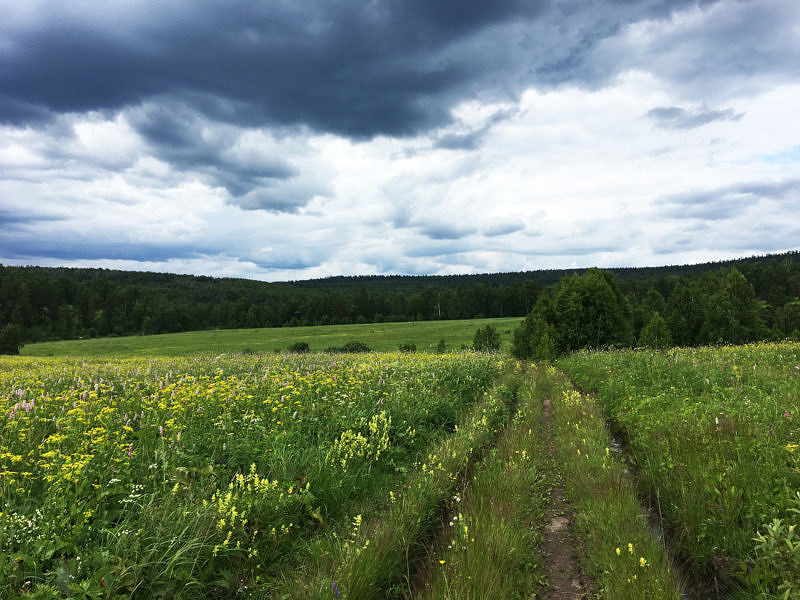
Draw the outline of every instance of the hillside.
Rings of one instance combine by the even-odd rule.
[[[340,277],[303,281],[270,283],[243,279],[92,269],[0,266],[0,330],[10,325],[23,342],[108,336],[168,333],[210,329],[226,329],[506,317],[524,316],[531,310],[543,288],[573,273],[585,273],[586,269],[443,276],[380,276]],[[776,313],[800,297],[800,251],[697,265],[612,269],[625,293],[635,304],[652,288],[667,300],[677,281],[689,281],[734,267],[743,273],[764,305],[766,326],[787,335],[797,327],[794,317]]]

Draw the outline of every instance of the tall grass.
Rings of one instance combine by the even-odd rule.
[[[497,379],[503,367],[500,357],[485,355],[391,355],[221,356],[144,360],[35,360],[24,358],[0,359],[0,580],[7,597],[112,597],[118,594],[144,598],[190,598],[227,597],[248,593],[297,563],[297,551],[307,546],[309,539],[346,518],[357,504],[371,499],[412,470],[420,452],[449,433],[475,401]]]
[[[800,452],[800,344],[783,343],[714,348],[577,354],[559,363],[584,389],[596,389],[606,415],[627,444],[638,474],[640,490],[662,516],[668,535],[686,569],[707,594],[728,593],[734,598],[800,598],[800,550],[795,529],[800,530]]]
[[[328,599],[332,597],[359,599],[399,597],[410,589],[411,575],[417,568],[417,561],[424,557],[420,551],[439,520],[447,501],[459,487],[473,457],[491,441],[508,416],[514,392],[505,384],[485,395],[456,427],[453,433],[430,447],[425,456],[412,468],[404,481],[386,492],[381,500],[352,517],[349,525],[310,545],[308,562],[291,580],[287,580],[279,591],[273,593],[273,597]]]

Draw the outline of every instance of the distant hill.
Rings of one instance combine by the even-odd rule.
[[[530,311],[543,289],[567,276],[587,269],[568,269],[465,275],[429,276],[355,276],[272,283],[243,279],[99,269],[0,266],[0,333],[18,334],[24,342],[116,335],[149,334],[222,328],[227,329],[290,326],[525,316]],[[765,305],[765,324],[782,332],[795,321],[776,310],[794,302],[800,294],[800,250],[786,253],[691,265],[609,269],[620,281],[620,288],[635,302],[653,288],[666,299],[677,281],[694,279],[735,267],[743,273]]]

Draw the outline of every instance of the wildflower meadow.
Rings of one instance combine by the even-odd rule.
[[[503,361],[496,356],[477,354],[451,355],[370,354],[366,355],[202,355],[190,358],[97,360],[4,358],[0,364],[0,577],[8,597],[228,597],[256,589],[294,564],[301,546],[333,524],[351,518],[356,503],[382,493],[392,480],[407,472],[430,443],[452,431],[463,413],[498,379]]]

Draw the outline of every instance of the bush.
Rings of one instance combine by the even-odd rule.
[[[485,351],[492,352],[500,350],[500,337],[496,329],[493,325],[486,325],[486,326],[477,330],[473,340],[473,349],[476,351]]]
[[[326,352],[331,353],[353,353],[372,352],[371,348],[364,343],[359,341],[350,341],[339,347],[331,347],[327,348]]]
[[[289,347],[289,352],[294,353],[308,353],[310,349],[308,342],[296,342]]]
[[[400,343],[399,350],[402,352],[411,353],[416,352],[416,345],[413,343],[409,342],[405,342],[401,344]]]
[[[20,326],[12,323],[13,324],[8,324],[0,330],[0,354],[10,354],[14,355],[19,354],[19,349],[22,344],[22,336]]]
[[[436,352],[441,354],[446,352],[446,343],[444,338],[441,338],[438,343],[436,347]]]

